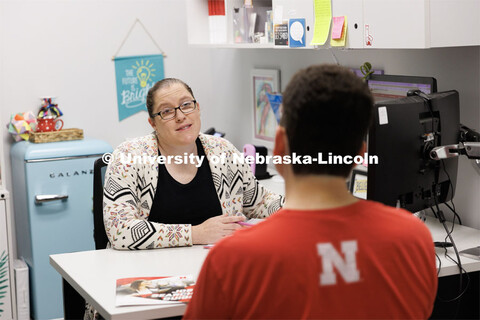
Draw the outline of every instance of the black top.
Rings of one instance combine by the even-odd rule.
[[[186,184],[178,183],[168,172],[164,164],[159,164],[158,180],[156,192],[148,219],[149,221],[167,224],[186,224],[197,225],[212,217],[217,216],[222,214],[221,206],[214,185],[211,172],[207,158],[205,157],[202,164],[198,169],[196,174],[192,181]],[[196,143],[199,156],[206,156],[199,138],[197,138]]]

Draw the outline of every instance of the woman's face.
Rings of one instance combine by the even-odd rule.
[[[168,120],[163,120],[159,114],[153,118],[149,118],[149,122],[156,132],[160,143],[164,145],[169,145],[174,147],[179,146],[187,146],[194,143],[199,134],[201,126],[199,103],[193,112],[185,114],[177,108],[175,117]],[[157,113],[167,108],[175,108],[188,101],[195,100],[192,96],[182,84],[175,83],[170,86],[159,89],[154,94],[154,99],[153,114]]]

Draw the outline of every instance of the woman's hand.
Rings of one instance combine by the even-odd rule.
[[[235,222],[245,221],[245,216],[230,216],[222,215],[220,216],[213,217],[205,221],[201,225],[192,226],[192,244],[210,244],[214,243],[224,237],[230,235],[235,231],[243,227]]]

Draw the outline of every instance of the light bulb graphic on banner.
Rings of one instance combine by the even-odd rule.
[[[140,87],[144,88],[145,87],[147,86],[148,81],[152,75],[154,77],[153,71],[155,71],[156,70],[152,68],[153,66],[154,65],[147,60],[145,64],[143,60],[142,59],[140,64],[137,60],[135,65],[132,66],[133,69],[137,69],[136,73],[137,77],[140,82]]]
[[[138,78],[140,81],[140,85],[141,87],[145,87],[147,84],[147,82],[150,77],[150,71],[147,67],[143,66],[141,66],[137,71],[136,73]]]

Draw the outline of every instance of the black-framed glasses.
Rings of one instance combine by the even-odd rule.
[[[192,101],[187,101],[174,108],[166,108],[157,113],[153,114],[152,117],[153,118],[159,115],[164,120],[169,120],[175,118],[177,109],[179,109],[183,114],[187,114],[193,112],[196,108],[197,104],[197,100],[190,100]]]

